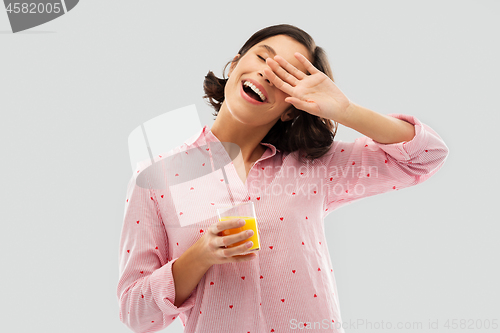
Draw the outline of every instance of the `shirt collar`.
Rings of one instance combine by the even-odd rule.
[[[193,145],[198,146],[202,146],[207,144],[207,142],[221,142],[211,131],[208,125],[204,125],[195,135],[185,141],[186,146],[191,146]],[[259,160],[262,160],[274,156],[277,152],[281,152],[275,146],[269,143],[259,143],[269,148],[267,149]]]

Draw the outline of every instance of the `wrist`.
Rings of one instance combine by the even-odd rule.
[[[344,113],[344,118],[337,122],[347,127],[351,127],[351,121],[352,123],[354,117],[357,110],[358,105],[351,101],[349,101],[349,104]]]

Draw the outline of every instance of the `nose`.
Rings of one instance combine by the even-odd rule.
[[[263,71],[262,71],[258,73],[260,76],[264,78],[266,82],[268,82],[271,86],[272,84],[268,78],[267,80],[267,78],[263,73]]]

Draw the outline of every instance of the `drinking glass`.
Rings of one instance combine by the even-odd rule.
[[[245,230],[253,230],[254,234],[250,237],[242,241],[226,246],[226,248],[231,248],[245,243],[249,241],[253,241],[253,246],[245,252],[240,254],[247,254],[251,252],[260,250],[260,240],[256,216],[253,202],[249,201],[249,202],[244,203],[233,206],[218,208],[217,213],[220,221],[225,221],[235,219],[243,219],[246,223],[242,227],[224,230],[218,234],[222,236],[237,234]]]

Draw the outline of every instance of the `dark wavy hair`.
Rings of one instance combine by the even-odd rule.
[[[279,119],[263,139],[262,143],[269,143],[284,152],[299,152],[299,157],[306,157],[312,161],[326,154],[332,145],[338,127],[338,123],[329,119],[316,116],[296,108],[291,103],[293,119],[284,122]],[[251,36],[238,52],[239,56],[236,63],[256,44],[270,37],[277,35],[288,35],[303,45],[308,49],[311,56],[313,66],[325,74],[334,81],[327,55],[323,48],[316,45],[313,39],[309,34],[297,27],[287,24],[280,24],[261,29]],[[204,96],[215,110],[213,114],[216,118],[225,98],[224,91],[227,80],[224,75],[227,66],[234,61],[230,61],[223,67],[223,79],[216,77],[213,72],[209,71],[205,78],[203,85],[205,94]]]

